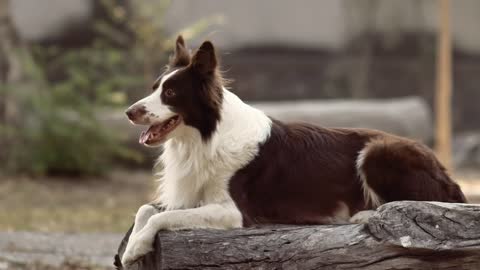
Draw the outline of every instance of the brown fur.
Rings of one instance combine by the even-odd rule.
[[[372,140],[366,145],[367,153],[362,169],[365,173],[368,184],[377,194],[381,194],[382,199],[387,202],[401,200],[419,200],[453,202],[467,202],[459,187],[448,175],[445,169],[435,157],[432,151],[425,146],[419,143],[401,138],[388,136],[383,136],[380,138]]]
[[[185,41],[181,35],[180,34],[177,38],[175,45],[174,54],[170,57],[169,66],[171,68],[188,66],[190,63],[191,57],[189,52],[186,47]]]
[[[185,67],[180,67],[178,71],[162,85],[164,89],[171,89],[176,93],[174,97],[166,97],[163,91],[161,97],[164,104],[171,106],[172,110],[182,116],[185,124],[197,128],[200,132],[204,141],[208,140],[216,129],[217,124],[221,117],[220,112],[223,98],[222,79],[217,67],[217,60],[215,50],[211,42],[205,41],[192,57],[190,63]],[[174,69],[173,65],[170,69]],[[174,59],[178,58],[175,55]]]
[[[163,85],[163,89],[170,89],[175,94],[170,97],[165,94],[166,92],[162,91],[161,98],[163,103],[170,106],[171,110],[178,114],[182,117],[185,124],[198,129],[204,141],[208,141],[216,129],[218,123],[221,119],[221,109],[223,97],[223,86],[225,82],[218,68],[218,61],[213,44],[209,41],[205,41],[195,53],[191,56],[187,49],[183,38],[180,35],[177,39],[174,53],[170,58],[170,62],[165,73],[160,76],[154,83],[152,89],[157,89],[163,76],[176,70],[177,72],[166,81]],[[141,118],[143,110],[138,109],[135,120]]]
[[[365,146],[370,149],[364,164],[365,175],[369,184],[385,202],[396,200],[429,200],[453,202],[465,202],[465,198],[458,186],[448,176],[431,151],[423,145],[378,131],[357,129],[324,128],[306,124],[287,124],[273,120],[271,136],[260,148],[259,155],[249,164],[234,175],[230,181],[230,193],[242,213],[245,225],[263,223],[308,224],[328,223],[326,217],[334,216],[342,205],[347,205],[350,216],[359,211],[373,208],[365,200],[356,164],[358,154]]]

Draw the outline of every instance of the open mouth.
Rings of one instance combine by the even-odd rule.
[[[139,144],[149,145],[153,145],[158,144],[164,141],[167,135],[175,129],[181,122],[181,118],[178,114],[160,123],[156,123],[150,126],[147,130],[142,132],[139,139]]]

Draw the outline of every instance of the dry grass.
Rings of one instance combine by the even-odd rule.
[[[58,179],[3,178],[0,182],[0,230],[5,231],[11,230],[20,231],[94,232],[102,231],[115,232],[125,232],[133,221],[133,215],[139,206],[149,201],[149,195],[153,186],[151,179],[151,174],[144,172],[129,172],[123,171],[114,173],[107,179]]]
[[[0,230],[31,231],[82,232],[125,232],[132,223],[134,213],[139,206],[149,201],[149,196],[153,190],[153,183],[151,173],[147,172],[138,172],[120,171],[114,173],[107,179],[47,179],[5,178],[0,180]],[[480,203],[480,171],[461,171],[455,175],[471,202]]]

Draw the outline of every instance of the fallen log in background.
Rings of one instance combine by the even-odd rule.
[[[252,103],[253,106],[260,109],[269,115],[287,122],[296,121],[303,121],[327,127],[344,127],[369,128],[381,130],[402,136],[413,138],[427,143],[432,139],[433,133],[432,122],[429,107],[423,99],[419,97],[401,97],[403,98],[367,100],[314,100]]]
[[[427,143],[431,141],[433,132],[432,123],[429,107],[424,100],[418,97],[405,97],[401,98],[382,100],[315,100],[303,101],[248,103],[255,107],[260,109],[268,115],[284,121],[303,121],[329,127],[351,127],[372,128],[420,140]],[[105,125],[115,130],[120,134],[124,135],[125,140],[131,143],[133,147],[136,147],[141,150],[146,149],[138,144],[138,137],[140,133],[145,127],[131,125],[124,114],[124,110],[119,110],[115,111],[103,111],[97,114]]]
[[[223,231],[213,230],[200,230],[158,233],[155,243],[155,251],[148,254],[127,269],[308,269],[480,269],[480,205],[435,203],[403,201],[390,203],[381,206],[367,224],[330,225],[318,226],[270,226]],[[121,257],[126,242],[122,242],[118,252]]]

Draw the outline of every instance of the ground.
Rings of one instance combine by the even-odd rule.
[[[68,178],[45,178],[33,179],[26,177],[0,177],[0,270],[21,269],[55,270],[55,269],[82,270],[112,269],[112,259],[116,249],[124,233],[130,226],[134,218],[135,211],[143,204],[150,201],[154,188],[152,173],[148,171],[116,171],[107,177],[103,178],[74,179]],[[480,203],[480,171],[461,171],[454,174],[471,203]],[[46,249],[49,253],[45,254]]]
[[[0,181],[0,231],[30,231],[53,232],[125,232],[131,224],[135,213],[139,206],[149,201],[151,194],[154,189],[154,184],[151,173],[147,171],[117,171],[107,177],[97,178],[45,178],[33,179],[25,177],[3,177]]]
[[[125,232],[131,224],[138,207],[150,200],[154,189],[152,173],[148,171],[117,171],[106,178],[73,179],[57,178],[50,179],[42,178],[33,180],[25,177],[8,178],[0,180],[0,231],[31,231],[54,232]],[[461,184],[462,188],[471,202],[480,203],[480,171],[461,171],[456,173],[454,178]]]

